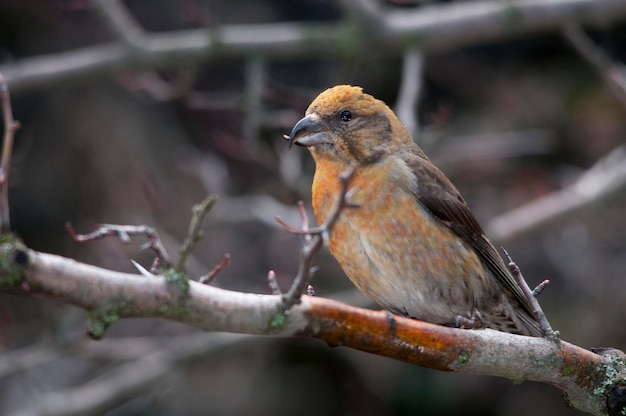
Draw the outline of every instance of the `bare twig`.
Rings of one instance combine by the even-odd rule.
[[[144,236],[148,238],[148,242],[139,247],[140,250],[150,249],[154,251],[165,266],[169,265],[169,257],[165,248],[155,228],[144,225],[134,226],[130,225],[102,224],[93,232],[86,234],[77,234],[71,223],[67,222],[66,228],[72,239],[77,242],[86,242],[98,240],[110,236],[116,236],[124,244],[130,244],[130,235],[137,236]]]
[[[510,270],[531,306],[531,312],[534,318],[536,319],[540,326],[541,334],[546,337],[556,340],[558,340],[559,335],[558,331],[554,331],[551,327],[536,297],[535,292],[536,291],[540,292],[543,288],[539,290],[536,288],[535,291],[531,291],[518,266],[511,258],[508,252],[503,247],[502,249],[508,261],[508,266]]]
[[[151,268],[151,273],[142,267],[138,269],[142,276],[158,272],[161,266],[170,267],[169,257],[155,228],[143,225],[139,226],[107,224],[102,224],[93,232],[86,234],[78,234],[68,221],[66,228],[71,237],[78,242],[84,242],[97,240],[110,236],[117,236],[123,244],[130,244],[130,235],[140,235],[148,237],[148,242],[140,246],[140,250],[152,249],[158,256]],[[179,272],[186,273],[186,263],[195,246],[202,236],[202,228],[204,219],[217,200],[216,195],[210,195],[202,202],[192,207],[192,216],[189,227],[188,234],[179,251],[179,258],[174,270]],[[209,273],[201,278],[203,283],[207,283],[224,268],[230,264],[230,254],[225,254],[224,260],[213,268]],[[137,268],[138,264],[133,263]]]
[[[0,233],[5,233],[10,231],[10,219],[8,193],[8,181],[15,133],[20,126],[19,122],[15,121],[13,118],[12,108],[8,86],[0,72],[0,104],[2,108],[2,116],[4,127],[4,132],[2,152],[0,167]]]
[[[199,204],[192,207],[192,216],[189,227],[188,234],[179,251],[179,260],[174,268],[180,272],[185,272],[187,259],[195,247],[197,243],[201,238],[203,233],[202,228],[205,217],[209,212],[217,200],[217,195],[209,195],[206,199]]]
[[[312,228],[308,228],[308,219],[302,203],[299,203],[299,207],[302,218],[302,227],[298,228],[290,226],[278,218],[275,219],[285,230],[297,234],[303,235],[303,246],[301,250],[299,268],[296,276],[288,292],[282,296],[284,306],[287,310],[292,306],[300,301],[300,297],[310,279],[313,259],[322,246],[324,241],[332,229],[338,219],[341,212],[346,208],[356,208],[358,205],[351,204],[348,200],[348,188],[350,181],[356,172],[354,167],[339,175],[340,186],[340,190],[334,205],[323,224],[318,227]]]
[[[198,283],[210,284],[214,278],[218,275],[220,271],[229,266],[231,261],[231,257],[229,253],[225,253],[222,261],[213,268],[210,272],[203,276],[198,279]]]
[[[272,294],[275,295],[282,296],[282,293],[278,284],[276,277],[275,271],[273,270],[269,270],[267,275],[268,285]]]
[[[303,235],[303,238],[306,243],[310,242],[312,238],[311,234],[309,234],[310,230],[309,225],[309,221],[304,204],[302,200],[298,201],[298,209],[301,219],[301,230],[306,232],[308,233]]]
[[[609,86],[621,103],[626,106],[626,71],[623,65],[612,60],[601,48],[596,45],[577,22],[573,21],[567,23],[563,31],[564,36],[573,48],[587,61],[592,65]]]

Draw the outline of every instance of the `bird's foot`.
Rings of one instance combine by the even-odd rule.
[[[474,308],[467,316],[463,316],[459,315],[455,318],[455,327],[463,329],[479,329],[485,327],[480,312]]]

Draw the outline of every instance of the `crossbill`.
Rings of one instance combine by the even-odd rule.
[[[363,92],[360,87],[339,85],[322,92],[309,106],[304,117],[294,126],[289,138],[290,147],[294,144],[307,147],[315,160],[316,166],[312,187],[312,203],[317,223],[323,223],[340,195],[340,175],[350,169],[355,169],[348,191],[349,202],[359,206],[341,211],[328,237],[329,250],[351,281],[368,297],[387,310],[408,317],[447,326],[480,328],[484,327],[517,334],[539,336],[540,330],[527,298],[453,184],[428,158],[390,108],[383,102]]]

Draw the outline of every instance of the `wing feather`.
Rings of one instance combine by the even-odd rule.
[[[469,209],[466,203],[458,191],[445,175],[431,164],[425,165],[426,159],[422,152],[403,155],[403,157],[418,179],[414,192],[419,203],[423,206],[434,216],[462,239],[479,254],[479,257],[496,278],[499,284],[510,293],[512,298],[517,301],[526,313],[517,315],[525,323],[531,333],[539,334],[539,325],[532,316],[530,303],[494,247],[486,237],[481,227]]]

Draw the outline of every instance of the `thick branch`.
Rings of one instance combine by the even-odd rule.
[[[439,51],[541,31],[560,30],[569,20],[590,26],[600,26],[623,19],[626,14],[626,3],[614,0],[545,0],[509,1],[491,0],[440,4],[411,10],[391,11],[379,10],[373,15],[362,16],[360,22],[368,30],[358,30],[353,21],[332,23],[285,23],[246,25],[225,25],[211,29],[202,29],[156,34],[134,31],[134,36],[130,36],[113,16],[109,16],[109,22],[117,22],[118,33],[127,34],[124,40],[61,53],[27,58],[0,67],[14,93],[81,78],[99,76],[120,68],[160,68],[178,66],[185,61],[197,61],[212,58],[234,57],[241,58],[254,54],[266,57],[310,57],[312,53],[327,54],[346,44],[346,33],[353,34],[348,41],[356,43],[353,49],[367,48],[368,53],[374,52],[399,54],[409,41],[417,44],[424,53]],[[127,47],[129,37],[136,42],[132,48]]]
[[[596,415],[606,414],[606,395],[618,384],[624,384],[624,371],[621,361],[610,356],[604,357],[564,342],[557,343],[544,338],[525,337],[488,330],[466,330],[444,327],[390,315],[385,312],[360,309],[327,299],[304,296],[300,304],[295,305],[281,325],[269,325],[283,308],[281,296],[239,293],[190,282],[188,296],[183,298],[161,276],[148,279],[133,275],[109,271],[56,256],[18,248],[12,249],[6,243],[2,247],[3,264],[15,263],[16,271],[4,269],[0,275],[0,287],[7,291],[46,297],[84,308],[90,312],[90,317],[98,316],[111,322],[124,317],[157,317],[173,319],[207,330],[254,334],[295,335],[319,338],[333,345],[346,346],[439,370],[504,377],[516,380],[532,380],[555,385],[564,391],[573,406]]]

